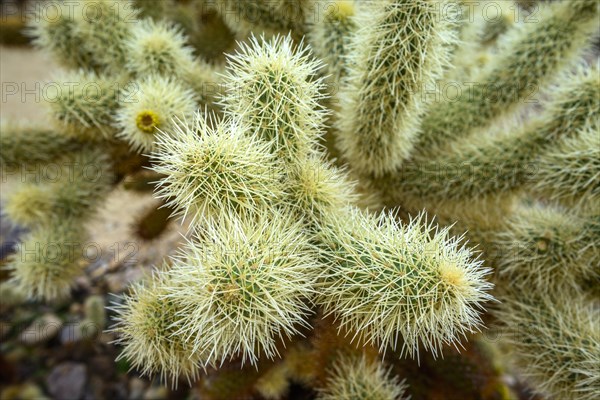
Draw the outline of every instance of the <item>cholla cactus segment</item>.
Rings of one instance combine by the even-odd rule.
[[[255,390],[264,398],[268,400],[273,400],[284,399],[289,390],[290,382],[289,376],[290,372],[288,366],[285,361],[273,366],[257,380],[254,386]]]
[[[269,151],[269,144],[247,135],[248,129],[237,121],[229,120],[218,122],[213,118],[197,113],[190,125],[180,121],[176,124],[171,132],[158,135],[156,140],[157,150],[152,155],[154,171],[165,176],[158,183],[157,196],[164,199],[169,207],[176,209],[185,216],[189,214],[196,221],[205,215],[222,212],[253,212],[261,208],[280,203],[284,197],[283,178],[284,171],[282,165]]]
[[[138,16],[139,12],[130,0],[82,0],[81,11],[76,13],[74,18],[75,22],[74,33],[80,40],[84,41],[85,45],[93,55],[94,60],[106,72],[116,74],[120,73],[128,58],[126,42],[131,36],[131,31],[134,25],[139,23]]]
[[[249,44],[241,43],[240,48],[236,54],[228,56],[226,79],[226,93],[222,102],[227,114],[234,116],[250,127],[251,133],[271,143],[273,152],[283,158],[295,160],[306,156],[316,144],[322,133],[325,112],[319,102],[322,98],[323,80],[314,76],[322,65],[311,57],[310,50],[302,45],[295,46],[290,36],[284,37],[278,36],[268,41],[263,38],[251,37]]]
[[[56,2],[51,5],[57,9],[57,15],[53,17],[48,16],[46,7],[36,7],[37,13],[31,16],[28,21],[28,34],[33,40],[33,44],[40,49],[49,53],[56,61],[69,68],[79,68],[92,69],[96,67],[94,52],[89,46],[85,39],[79,36],[75,31],[75,17],[83,12],[83,3],[79,2],[64,3],[62,2]]]
[[[90,148],[67,156],[56,162],[39,169],[40,174],[45,172],[36,183],[28,183],[8,197],[6,208],[7,215],[15,222],[29,227],[65,218],[80,220],[91,213],[94,207],[111,188],[113,177],[111,173],[111,160],[102,150]]]
[[[584,281],[599,279],[600,251],[598,240],[600,233],[600,216],[579,217],[572,212],[567,212],[558,208],[538,206],[523,206],[507,221],[506,228],[498,233],[495,241],[503,256],[498,261],[498,269],[501,277],[509,278],[512,285],[529,289],[534,288],[539,294],[546,291],[559,292],[578,291]]]
[[[116,113],[115,119],[118,130],[117,136],[130,144],[132,150],[137,152],[150,153],[155,149],[156,137],[159,131],[172,135],[175,128],[174,119],[188,120],[193,118],[198,106],[195,100],[195,95],[191,90],[187,89],[171,77],[152,75],[141,81],[130,83],[121,94],[122,100],[119,108]]]
[[[499,116],[513,110],[518,105],[525,101],[531,101],[538,88],[544,84],[552,77],[574,61],[597,27],[599,3],[595,0],[584,0],[575,2],[561,1],[548,4],[539,3],[543,10],[539,15],[539,23],[522,23],[507,35],[497,57],[489,63],[490,67],[475,78],[476,84],[471,86],[456,99],[446,100],[432,108],[423,119],[422,129],[423,133],[415,150],[421,158],[431,157],[432,151],[442,151],[444,143],[467,135],[476,128],[483,127]]]
[[[318,400],[393,400],[410,399],[406,394],[407,385],[392,374],[391,368],[386,368],[380,360],[368,360],[365,354],[360,355],[342,355],[335,362],[323,389],[319,390]]]
[[[328,314],[333,314],[347,331],[355,332],[355,338],[377,345],[384,352],[390,345],[395,351],[401,343],[401,354],[418,355],[420,345],[436,354],[444,344],[454,343],[466,334],[477,330],[481,324],[479,313],[483,302],[493,299],[490,294],[491,284],[484,279],[490,270],[481,266],[481,261],[474,258],[471,250],[458,244],[460,238],[448,239],[447,229],[438,231],[418,217],[405,227],[396,222],[392,214],[385,213],[378,217],[365,214],[355,209],[350,209],[347,216],[334,218],[322,228],[319,234],[323,248],[323,259],[329,263],[329,268],[323,280],[322,295],[319,300]]]
[[[336,167],[319,155],[315,154],[289,166],[288,171],[289,184],[287,190],[290,199],[289,203],[299,211],[301,217],[307,218],[307,222],[318,225],[325,216],[334,214],[359,200],[355,189],[356,183],[350,179],[345,170]]]
[[[165,297],[166,292],[164,288],[165,282],[160,278],[155,278],[145,286],[139,284],[132,287],[130,295],[125,298],[125,302],[114,308],[118,315],[117,322],[112,331],[119,335],[116,342],[123,345],[123,351],[116,360],[125,359],[131,363],[131,367],[137,369],[144,375],[153,375],[159,373],[163,379],[170,381],[173,386],[177,386],[178,381],[182,376],[190,383],[198,377],[200,370],[202,352],[194,350],[192,343],[188,342],[179,334],[174,326],[179,310],[174,303]]]
[[[304,31],[304,26],[305,16],[311,12],[313,0],[216,0],[216,9],[224,19],[228,27],[240,37],[247,36],[250,32],[263,30],[267,33],[274,34],[277,32],[287,33],[290,31],[300,34]]]
[[[51,197],[52,193],[48,187],[33,183],[25,183],[18,188],[15,192],[9,194],[4,205],[4,211],[11,221],[22,226],[32,226],[37,222],[42,221],[46,216],[50,215],[52,207]]]
[[[352,167],[362,174],[380,176],[384,173],[394,171],[409,155],[419,130],[420,116],[427,104],[423,93],[439,78],[448,59],[450,46],[454,39],[453,22],[441,15],[440,10],[448,1],[414,0],[367,1],[358,10],[355,23],[362,28],[353,37],[348,63],[348,80],[340,92],[342,103],[338,120],[340,150]]]
[[[261,355],[270,359],[279,356],[278,344],[282,339],[298,333],[300,328],[308,326],[307,317],[311,312],[310,306],[313,295],[313,285],[319,270],[316,260],[316,251],[310,244],[299,223],[290,223],[282,211],[266,211],[258,214],[238,216],[226,212],[209,222],[196,238],[196,242],[189,242],[169,272],[170,287],[165,298],[176,303],[181,310],[176,324],[179,334],[184,335],[194,346],[194,350],[200,350],[206,353],[205,364],[219,364],[236,357],[241,357],[241,362],[256,365]]]
[[[155,22],[146,18],[133,26],[131,36],[126,42],[127,58],[126,66],[129,71],[139,77],[143,77],[154,74],[158,74],[167,77],[179,76],[182,69],[191,67],[194,62],[194,57],[192,48],[188,46],[186,38],[177,27],[164,21]]]
[[[75,278],[82,273],[85,262],[83,253],[85,232],[80,221],[76,219],[66,218],[44,223],[32,231],[18,247],[16,252],[12,257],[7,268],[12,274],[12,280],[20,292],[25,293],[29,299],[48,301],[68,296]]]
[[[574,400],[594,400],[600,396],[600,314],[594,303],[579,297],[557,293],[552,297],[545,290],[543,298],[529,292],[527,296],[514,293],[505,297],[497,318],[510,330],[503,337],[512,347],[512,357],[538,392],[557,399]]]
[[[83,141],[107,139],[114,135],[113,121],[113,115],[118,106],[123,82],[119,80],[112,80],[107,77],[88,72],[79,71],[66,75],[58,80],[65,83],[54,100],[49,104],[51,115],[59,122],[59,126],[69,136]]]
[[[356,11],[356,5],[354,0],[336,0],[331,2],[327,2],[327,7],[322,18],[313,21],[314,15],[310,15],[307,22],[309,27],[308,39],[317,56],[325,62],[328,75],[334,83],[339,83],[342,77],[346,76],[347,70],[346,63],[346,59],[352,36],[358,28],[354,18]]]
[[[547,194],[550,198],[564,202],[573,202],[582,199],[596,204],[600,202],[600,135],[600,126],[597,122],[583,128],[579,131],[577,136],[563,140],[558,146],[539,156],[536,162],[536,171],[533,190],[538,193]]]
[[[547,149],[552,149],[560,139],[575,135],[578,129],[589,128],[600,116],[600,79],[597,70],[591,72],[583,72],[565,75],[565,82],[556,88],[552,99],[541,116],[513,132],[494,136],[487,135],[467,141],[461,141],[447,148],[445,153],[435,158],[421,158],[409,164],[387,185],[391,190],[409,194],[416,198],[431,200],[466,199],[481,197],[500,191],[504,192],[522,187],[535,178],[536,162],[539,155]]]
[[[3,119],[0,129],[0,164],[5,167],[14,166],[20,164],[31,164],[41,162],[48,162],[53,161],[66,153],[71,152],[81,147],[82,143],[57,131],[44,126],[22,123],[7,122]]]

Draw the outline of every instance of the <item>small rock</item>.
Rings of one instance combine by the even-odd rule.
[[[34,345],[47,342],[58,334],[63,324],[61,320],[56,315],[48,313],[38,318],[28,327],[20,333],[19,340],[26,345]]]
[[[65,399],[76,400],[82,397],[86,381],[86,368],[84,364],[69,362],[65,362],[54,367],[47,378],[47,386],[50,393],[57,399]]]
[[[135,378],[130,379],[129,384],[129,394],[128,398],[131,400],[142,400],[147,386],[147,382],[141,379],[133,377]]]
[[[157,386],[159,387],[151,387],[146,391],[144,395],[143,400],[162,400],[167,399],[168,393],[168,391],[166,387],[162,386]]]

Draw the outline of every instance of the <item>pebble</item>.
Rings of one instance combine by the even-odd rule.
[[[69,362],[65,362],[54,367],[48,376],[46,381],[48,389],[54,398],[59,399],[65,399],[76,400],[82,397],[86,381],[86,367],[84,364]]]
[[[48,313],[34,320],[32,324],[19,334],[19,340],[26,345],[35,345],[47,342],[56,336],[60,331],[64,323],[54,314]]]

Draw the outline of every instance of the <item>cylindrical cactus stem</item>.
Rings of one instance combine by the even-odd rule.
[[[56,2],[51,4],[51,7],[55,7],[56,15],[52,17],[46,14],[50,7],[35,7],[37,12],[29,17],[27,22],[28,26],[27,34],[31,37],[34,45],[38,48],[50,54],[54,60],[68,68],[76,68],[93,69],[98,67],[95,59],[95,55],[85,38],[80,36],[76,31],[76,25],[75,18],[83,12],[83,3],[79,2]]]
[[[175,77],[180,76],[183,69],[190,69],[194,61],[193,49],[187,44],[187,39],[176,25],[163,21],[156,22],[149,19],[144,19],[132,26],[131,36],[126,39],[127,59],[125,66],[128,70],[137,77],[142,79],[153,74],[158,74],[167,77]]]
[[[63,158],[58,162],[47,165],[39,169],[38,181],[34,183],[27,183],[10,195],[7,200],[6,207],[6,212],[10,219],[21,225],[32,227],[45,222],[59,220],[63,218],[81,220],[93,213],[95,205],[99,203],[112,187],[114,177],[111,170],[111,160],[101,149],[88,148]]]
[[[600,126],[597,120],[591,124],[580,129],[576,137],[566,138],[553,148],[539,156],[535,164],[536,172],[533,178],[533,190],[537,193],[546,195],[555,200],[569,204],[577,203],[581,200],[594,204],[600,204]]]
[[[145,285],[137,284],[132,287],[130,294],[125,297],[124,303],[113,307],[118,315],[116,319],[117,323],[111,330],[119,336],[116,342],[123,345],[123,349],[117,360],[125,359],[143,375],[149,375],[160,374],[163,380],[170,381],[171,385],[177,386],[178,380],[183,377],[190,383],[196,380],[200,372],[201,359],[203,355],[202,351],[194,349],[193,343],[187,341],[173,324],[179,318],[177,304],[165,297],[166,293],[164,278],[157,276]]]
[[[516,106],[528,101],[532,101],[531,97],[552,77],[574,61],[597,27],[597,22],[600,4],[595,0],[583,0],[575,2],[560,1],[539,6],[545,8],[538,14],[539,23],[523,23],[506,35],[499,50],[499,55],[489,63],[490,67],[475,78],[458,98],[443,101],[430,108],[428,113],[423,117],[422,134],[415,148],[415,153],[425,158],[435,152],[441,152],[448,141],[466,136],[475,129],[486,126],[497,117],[513,110]]]
[[[535,205],[533,206],[522,206],[507,220],[505,228],[497,233],[494,241],[499,251],[497,255],[497,269],[501,277],[510,281],[512,285],[528,290],[533,289],[541,293],[547,291],[554,292],[577,291],[586,280],[600,279],[600,272],[597,267],[600,263],[600,248],[597,244],[600,237],[600,215],[582,217],[555,207]]]
[[[329,372],[325,387],[319,390],[317,400],[395,400],[410,399],[406,392],[409,387],[394,374],[391,367],[386,367],[381,360],[370,360],[364,354],[341,355],[336,361]]]
[[[302,327],[307,327],[314,293],[313,286],[320,269],[316,261],[316,249],[311,245],[300,224],[290,222],[284,212],[275,210],[266,210],[258,214],[238,216],[226,212],[207,223],[198,233],[194,241],[189,242],[168,273],[170,285],[165,296],[181,308],[175,327],[194,345],[194,350],[201,350],[207,354],[203,365],[218,364],[239,356],[242,363],[256,365],[261,357],[272,359],[279,356],[280,342],[301,332]]]
[[[226,212],[251,212],[280,203],[284,196],[284,170],[281,164],[271,152],[269,144],[248,134],[248,128],[235,121],[227,120],[217,123],[216,118],[198,113],[188,126],[183,122],[178,123],[171,134],[160,134],[157,139],[157,151],[152,155],[154,171],[165,176],[159,181],[156,193],[158,198],[165,199],[167,205],[185,216],[189,215],[195,220],[214,214]]]
[[[355,33],[358,27],[354,19],[357,7],[354,0],[336,0],[334,1],[325,3],[326,8],[317,14],[318,19],[314,21],[315,15],[311,14],[307,22],[308,28],[308,40],[314,50],[316,56],[323,60],[325,64],[326,74],[329,75],[329,80],[335,85],[339,85],[341,79],[347,75],[347,67],[346,58],[348,53],[352,35]]]
[[[397,168],[408,158],[419,131],[420,117],[429,101],[424,91],[430,90],[441,75],[448,60],[450,47],[455,37],[454,23],[439,11],[448,1],[419,0],[367,1],[359,7],[356,16],[356,24],[362,27],[353,37],[347,63],[349,77],[340,92],[341,106],[338,118],[339,140],[338,144],[341,152],[354,170],[365,175],[380,176]]]
[[[169,76],[151,75],[140,81],[130,83],[121,94],[122,100],[115,115],[116,125],[118,129],[117,137],[127,141],[133,151],[147,154],[156,149],[156,137],[160,131],[168,135],[174,135],[176,120],[191,120],[198,107],[194,93],[185,87],[181,83]]]
[[[286,34],[291,31],[295,34],[301,36],[305,30],[305,23],[306,15],[310,14],[313,6],[314,0],[215,0],[215,7],[226,23],[231,30],[241,37],[247,36],[250,32],[263,31],[266,33],[275,33],[279,32]]]
[[[222,101],[226,114],[238,119],[244,124],[250,127],[250,134],[261,138],[270,143],[272,152],[284,159],[292,161],[304,158],[315,148],[322,133],[325,112],[319,102],[322,98],[323,80],[315,76],[322,65],[313,58],[309,49],[301,44],[296,47],[290,36],[284,37],[278,36],[270,40],[253,37],[248,44],[242,44],[237,54],[229,56],[226,80],[226,94]]]
[[[393,215],[385,213],[377,218],[352,208],[344,218],[336,217],[323,226],[319,234],[323,260],[329,264],[322,282],[322,294],[318,300],[328,314],[332,314],[344,328],[351,332],[362,342],[372,343],[384,351],[391,348],[413,357],[418,355],[421,346],[437,355],[443,345],[457,342],[466,334],[477,330],[481,324],[479,313],[483,302],[492,299],[488,291],[492,285],[484,279],[489,273],[473,255],[470,249],[458,244],[459,238],[449,238],[447,229],[438,230],[418,217],[405,227],[395,220]]]
[[[62,218],[57,220],[46,222],[37,227],[19,244],[16,252],[12,255],[8,265],[12,281],[17,285],[19,292],[26,293],[29,299],[49,301],[68,296],[75,278],[82,273],[85,262],[84,252],[86,234],[80,219]]]
[[[58,122],[57,130],[62,129],[67,135],[84,141],[105,139],[113,137],[115,132],[113,115],[121,101],[126,101],[121,94],[124,84],[123,80],[115,79],[89,72],[79,71],[67,74],[56,80],[63,83],[59,86],[56,96],[49,101],[50,113]]]
[[[21,165],[50,162],[82,147],[83,143],[67,136],[54,129],[38,124],[16,123],[3,121],[0,127],[2,133],[0,136],[0,163],[4,168],[15,167]]]
[[[289,368],[285,361],[283,361],[269,367],[267,371],[257,380],[254,386],[255,390],[266,400],[277,400],[284,399],[289,392],[290,380],[290,373]]]
[[[356,183],[350,179],[345,170],[340,169],[326,160],[320,155],[314,154],[288,167],[288,183],[286,191],[289,195],[289,202],[294,210],[298,211],[298,216],[306,221],[311,227],[318,227],[326,216],[338,213],[349,205],[358,202],[359,196],[356,191]]]
[[[469,138],[458,142],[448,149],[446,153],[433,158],[424,155],[407,164],[393,179],[383,180],[382,186],[398,200],[402,199],[402,194],[408,194],[413,198],[431,202],[447,200],[475,198],[494,193],[514,190],[524,186],[534,179],[536,174],[536,159],[544,150],[556,146],[558,139],[575,135],[578,129],[585,129],[600,116],[600,81],[597,68],[576,74],[565,75],[563,82],[556,89],[551,100],[542,115],[532,120],[522,128],[497,136],[486,135],[479,138]]]
[[[127,52],[127,41],[131,36],[131,31],[134,25],[140,23],[138,16],[139,12],[130,0],[83,0],[80,12],[75,13],[75,19],[74,34],[84,42],[86,47],[92,52],[94,61],[99,64],[103,71],[112,74],[120,74],[129,56]]]
[[[497,315],[505,328],[502,338],[512,347],[512,357],[523,372],[526,379],[533,384],[536,391],[552,398],[570,400],[597,400],[600,384],[600,315],[597,305],[580,296],[565,295],[561,292],[553,293],[545,288],[542,294],[512,292],[504,297]]]

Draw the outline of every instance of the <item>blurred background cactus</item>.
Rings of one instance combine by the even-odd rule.
[[[3,220],[23,231],[19,242],[5,259],[1,287],[3,317],[21,321],[18,310],[64,304],[70,298],[82,300],[77,337],[91,335],[81,327],[94,326],[119,368],[169,388],[165,393],[146,392],[145,398],[272,399],[297,398],[340,399],[595,399],[600,397],[600,131],[600,63],[592,45],[598,37],[600,7],[596,0],[559,1],[375,0],[81,0],[73,2],[31,2],[3,8],[2,28],[21,25],[33,45],[59,64],[51,95],[44,94],[49,122],[1,120],[0,159],[3,175],[17,181],[2,199]],[[168,243],[153,260],[153,271],[112,292],[111,305],[101,296],[82,296],[81,277],[96,273],[89,256],[94,229],[112,191],[153,192],[156,201],[139,211],[130,233],[136,243]],[[1,393],[8,398],[25,398],[39,388],[12,385]],[[165,234],[173,224],[185,243],[170,243]],[[17,328],[4,331],[8,361]],[[31,324],[36,332],[57,319],[47,315]],[[4,43],[21,44],[20,35],[2,34]],[[58,398],[60,391],[49,377],[47,392]],[[131,385],[124,397],[135,398]]]

